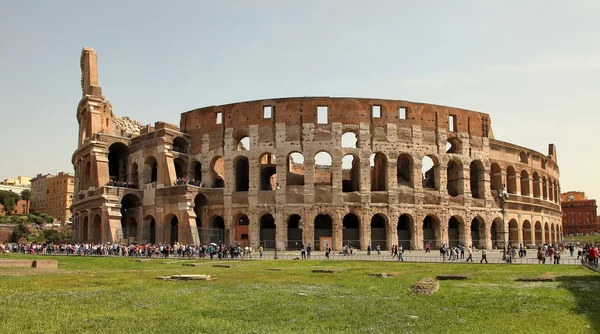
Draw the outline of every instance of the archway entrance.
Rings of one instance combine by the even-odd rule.
[[[522,230],[524,247],[533,244],[532,239],[532,229],[531,224],[528,220],[524,220]]]
[[[127,174],[126,170],[126,166],[128,154],[128,149],[126,145],[122,143],[118,142],[110,145],[108,152],[109,178],[114,181],[126,181]]]
[[[225,226],[224,219],[220,216],[216,216],[213,220],[209,230],[209,239],[211,243],[221,244],[222,243],[226,242],[225,237]]]
[[[509,241],[508,246],[514,247],[518,247],[519,241],[519,230],[517,221],[513,219],[511,219],[509,223]]]
[[[88,241],[89,223],[87,215],[86,217],[84,217],[82,230],[81,232],[81,236],[80,240],[84,241]]]
[[[102,237],[101,233],[102,229],[101,218],[99,214],[96,214],[93,220],[92,227],[92,242],[94,243],[98,243],[102,242]]]
[[[412,240],[411,231],[412,219],[408,214],[404,214],[399,217],[398,222],[397,230],[398,240],[398,244],[402,246],[405,251],[411,249],[411,238]]]
[[[235,220],[236,224],[235,229],[235,243],[241,246],[245,247],[249,245],[249,218],[245,215],[240,215]]]
[[[538,246],[539,245],[543,244],[543,232],[541,223],[538,220],[535,224],[535,242]]]
[[[491,225],[490,232],[490,234],[493,248],[498,248],[502,249],[503,240],[502,235],[503,231],[502,230],[502,219],[500,218],[495,218]]]
[[[151,244],[156,244],[156,222],[153,216],[146,216],[144,220],[147,224],[149,230],[148,231],[148,239]]]
[[[387,219],[384,215],[380,214],[375,214],[371,220],[371,244],[373,249],[376,249],[378,245],[382,249],[387,249],[387,232],[386,234]]]
[[[456,216],[450,218],[448,225],[448,245],[452,247],[457,247],[461,242],[464,237],[464,232],[461,227],[462,223],[462,219]]]
[[[293,214],[288,218],[287,231],[287,250],[295,250],[302,249],[303,243],[303,239],[301,225],[301,216],[297,214]]]
[[[274,249],[276,246],[276,226],[274,217],[270,214],[266,214],[261,217],[260,222],[260,244],[266,249]]]
[[[137,224],[138,214],[141,207],[141,201],[136,195],[132,194],[127,194],[122,198],[121,203],[121,207],[120,211],[121,215],[121,221],[122,237],[123,241],[127,243],[134,242],[138,242]]]
[[[441,247],[440,236],[440,223],[438,218],[432,215],[427,215],[423,221],[423,227],[422,225],[423,233],[423,238],[424,246],[429,243],[432,248],[437,248]]]
[[[483,248],[484,245],[482,241],[483,241],[485,237],[484,236],[485,225],[484,221],[480,218],[479,217],[475,217],[472,221],[471,226],[471,230],[472,246],[478,248]]]
[[[349,213],[344,216],[342,224],[343,225],[342,230],[343,245],[346,246],[351,247],[355,249],[360,249],[360,223],[359,219],[354,213]]]
[[[320,214],[315,217],[314,222],[314,250],[325,250],[326,246],[332,247],[332,238],[333,228],[332,219],[329,215],[325,214]]]
[[[179,227],[179,222],[177,216],[173,215],[171,217],[167,216],[167,220],[166,223],[168,223],[169,229],[169,244],[173,245],[175,243],[179,241],[178,237],[179,237],[178,233]]]

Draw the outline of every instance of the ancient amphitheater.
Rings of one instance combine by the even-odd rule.
[[[72,159],[76,176],[76,189],[73,207],[74,238],[84,241],[158,243],[217,243],[262,245],[267,248],[294,249],[310,243],[317,250],[328,244],[338,250],[344,245],[365,249],[369,243],[386,249],[398,243],[409,249],[423,249],[428,241],[433,248],[443,243],[472,245],[485,248],[502,247],[505,238],[512,245],[530,245],[560,241],[562,237],[559,172],[555,147],[550,143],[547,154],[495,139],[489,115],[464,109],[398,100],[318,97],[276,98],[200,108],[182,114],[179,126],[162,122],[146,126],[115,116],[98,83],[97,56],[92,49],[84,48],[81,56],[82,98],[78,106],[79,142]],[[508,196],[499,200],[504,185]]]

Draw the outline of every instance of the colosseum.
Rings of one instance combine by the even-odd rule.
[[[74,239],[93,242],[154,243],[228,243],[292,250],[310,244],[316,250],[330,244],[335,251],[346,245],[365,250],[369,244],[385,249],[401,244],[405,249],[422,250],[428,242],[433,247],[461,244],[490,249],[506,244],[531,246],[562,241],[559,171],[555,146],[549,143],[547,154],[495,139],[488,114],[463,109],[399,100],[359,98],[305,97],[268,99],[199,108],[181,114],[179,126],[162,122],[144,126],[128,118],[115,116],[99,85],[96,52],[84,47],[80,60],[82,75],[82,97],[77,109],[79,128],[78,147],[72,158],[76,176],[75,195],[72,207]]]

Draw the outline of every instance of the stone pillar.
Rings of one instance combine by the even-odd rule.
[[[362,250],[366,250],[368,245],[371,243],[371,228],[370,230],[371,218],[370,211],[363,208],[362,215],[360,218],[360,246]]]

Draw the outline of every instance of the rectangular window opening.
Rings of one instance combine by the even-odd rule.
[[[264,106],[263,109],[263,114],[265,119],[269,119],[272,118],[273,107],[271,106]]]
[[[248,234],[241,234],[241,239],[244,240],[248,240],[249,238],[248,239]]]
[[[216,119],[216,124],[222,124],[222,112],[217,112]]]
[[[399,119],[404,120],[408,119],[407,118],[407,109],[403,107],[400,107],[399,110]]]
[[[372,118],[381,118],[381,106],[379,105],[372,105]]]
[[[449,115],[449,131],[452,132],[456,132],[457,125],[456,122],[457,116],[455,115]]]
[[[328,124],[328,107],[326,106],[318,106],[317,109],[317,124]]]

